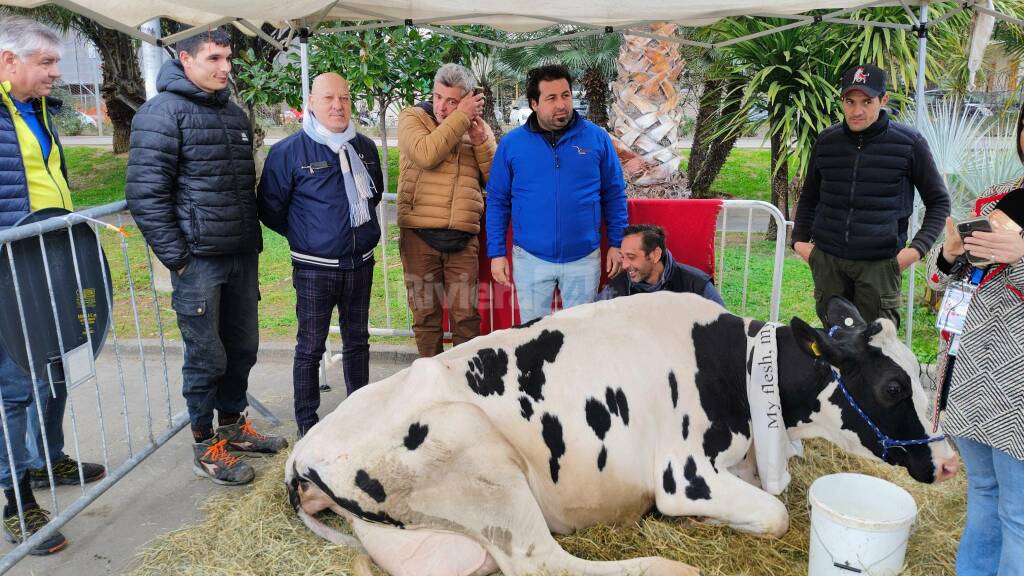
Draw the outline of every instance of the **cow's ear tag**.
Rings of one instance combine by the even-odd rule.
[[[811,350],[815,357],[821,357],[821,352],[816,341],[810,343],[810,349]]]

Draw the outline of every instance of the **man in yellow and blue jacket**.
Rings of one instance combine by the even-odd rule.
[[[53,123],[61,103],[48,98],[59,75],[60,38],[50,29],[30,19],[10,16],[0,21],[0,182],[0,229],[11,227],[30,212],[51,207],[73,210],[64,154]],[[44,426],[55,482],[59,484],[78,484],[80,469],[86,483],[105,476],[105,469],[98,464],[79,463],[64,454],[62,425],[67,394],[66,383],[55,383],[52,395],[49,384],[37,383],[43,423],[40,427],[30,378],[0,345],[0,385],[11,454],[7,454],[7,442],[0,431],[0,485],[6,498],[3,514],[3,535],[8,541],[17,542],[31,536],[47,523],[48,515],[35,501],[31,487],[49,486],[41,432]],[[31,555],[53,554],[67,545],[64,536],[58,532],[33,548]],[[19,519],[14,484],[18,486],[24,525]]]

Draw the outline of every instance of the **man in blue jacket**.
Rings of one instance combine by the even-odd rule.
[[[287,238],[291,249],[298,329],[293,366],[294,408],[300,437],[318,422],[317,410],[320,403],[318,374],[333,311],[338,308],[343,345],[342,358],[346,387],[349,395],[369,382],[368,316],[374,265],[374,249],[381,235],[375,210],[383,193],[383,178],[377,148],[371,139],[357,132],[351,117],[351,99],[348,82],[337,74],[327,73],[316,77],[311,87],[308,108],[303,118],[303,129],[273,146],[265,163],[259,188],[259,216],[265,225]]]
[[[594,301],[601,276],[600,248],[602,220],[606,226],[609,248],[605,265],[610,278],[617,275],[621,267],[620,246],[628,218],[624,183],[621,166],[610,138],[604,130],[583,118],[572,107],[571,76],[563,65],[547,65],[528,72],[527,97],[534,112],[525,125],[513,130],[500,141],[494,160],[487,188],[486,227],[492,278],[509,287],[509,265],[505,239],[510,220],[513,233],[513,272],[522,323],[540,317],[550,312],[554,288],[559,288],[565,308]]]

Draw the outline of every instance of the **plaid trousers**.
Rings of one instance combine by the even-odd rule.
[[[319,365],[324,353],[332,314],[337,307],[343,344],[342,362],[347,392],[351,394],[368,383],[369,367],[368,318],[374,265],[373,260],[354,270],[293,268],[293,285],[296,291],[296,312],[298,323],[297,339],[293,365],[294,407],[296,420],[300,434],[304,434],[318,422],[317,410],[320,404],[319,377]]]

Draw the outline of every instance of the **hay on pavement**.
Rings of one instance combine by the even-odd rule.
[[[761,538],[740,534],[728,528],[708,525],[693,519],[664,517],[654,514],[630,525],[592,527],[558,539],[571,554],[594,560],[614,560],[642,556],[661,556],[698,566],[708,575],[795,576],[806,574],[809,536],[808,488],[815,478],[834,472],[863,472],[894,482],[910,491],[919,506],[919,516],[907,550],[907,576],[953,576],[956,547],[965,516],[965,481],[963,475],[936,487],[916,483],[901,469],[876,464],[845,454],[825,441],[813,441],[806,444],[805,459],[791,461],[792,484],[782,497],[791,514],[791,529],[782,539]],[[181,575],[191,576],[330,575],[350,573],[356,553],[318,538],[302,525],[289,505],[282,478],[285,454],[258,464],[259,477],[252,487],[226,489],[203,505],[207,520],[196,526],[182,529],[157,538],[140,553],[131,572],[132,576]]]

